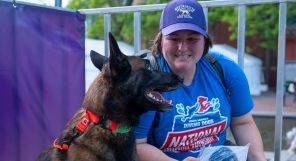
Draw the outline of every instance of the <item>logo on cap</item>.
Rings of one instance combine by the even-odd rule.
[[[176,17],[179,18],[188,18],[192,19],[192,15],[191,17],[190,13],[195,11],[196,10],[192,7],[187,5],[179,5],[181,6],[177,6],[175,9],[175,11],[179,12],[180,14]]]

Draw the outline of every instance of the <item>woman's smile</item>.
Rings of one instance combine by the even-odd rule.
[[[175,57],[178,58],[183,59],[187,59],[193,56],[190,54],[184,54],[180,53],[182,54],[175,54]]]
[[[188,30],[180,30],[163,37],[162,40],[162,52],[168,64],[173,71],[178,74],[179,73],[186,81],[186,74],[188,77],[190,83],[192,81],[190,80],[194,74],[196,70],[196,63],[199,61],[203,54],[205,42],[203,35],[200,34],[196,32]]]

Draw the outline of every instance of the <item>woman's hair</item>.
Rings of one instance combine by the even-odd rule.
[[[157,55],[161,53],[161,44],[162,34],[163,33],[159,32],[154,39],[151,47],[152,54],[156,56]],[[203,56],[208,53],[210,47],[212,47],[212,41],[210,37],[208,36],[209,37],[204,37],[205,39],[205,44],[203,54]]]

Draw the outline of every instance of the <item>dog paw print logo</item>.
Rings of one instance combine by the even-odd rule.
[[[213,108],[214,111],[219,110],[220,106],[219,99],[217,98],[213,98],[211,101]]]
[[[196,10],[192,7],[187,5],[179,5],[181,6],[177,6],[175,9],[175,11],[178,11],[176,12],[181,13],[176,17],[179,18],[188,18],[192,19],[192,16],[190,14],[194,12]]]

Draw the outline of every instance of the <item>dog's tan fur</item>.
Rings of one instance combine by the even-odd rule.
[[[166,74],[159,71],[152,71],[147,68],[147,61],[135,56],[126,56],[121,53],[115,40],[110,33],[110,57],[109,62],[103,68],[99,76],[94,81],[87,92],[83,102],[83,108],[77,112],[66,126],[59,138],[61,140],[72,140],[68,150],[64,151],[51,147],[39,156],[37,160],[42,161],[59,161],[63,160],[72,161],[136,161],[135,141],[132,128],[138,123],[139,115],[149,110],[167,111],[171,105],[167,102],[158,103],[147,98],[147,89],[156,87],[162,90],[170,90],[175,89],[180,85],[181,81],[175,74]],[[75,127],[81,120],[85,114],[85,110],[89,110],[96,115],[107,118],[106,125],[90,123],[86,130],[79,136],[75,136]],[[125,133],[117,133],[108,129],[111,122],[115,122],[124,127],[131,128],[131,130]],[[103,66],[101,60],[99,63],[94,59],[100,59],[93,56],[94,64],[100,68]]]

